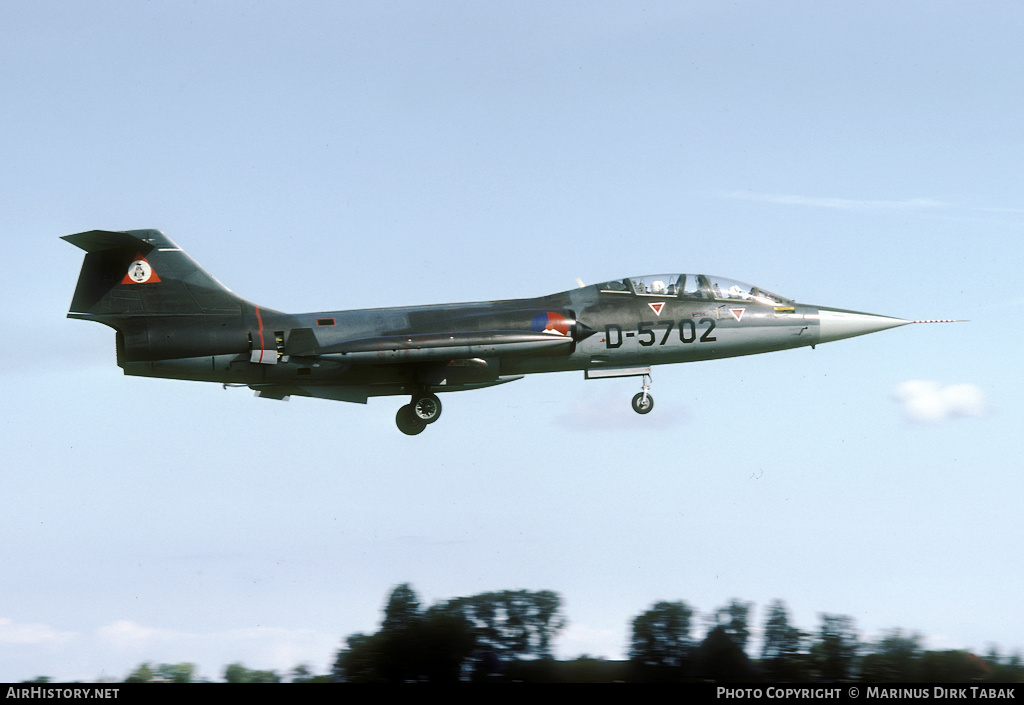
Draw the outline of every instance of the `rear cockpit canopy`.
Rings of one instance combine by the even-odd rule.
[[[788,299],[745,283],[720,277],[700,274],[661,274],[634,277],[606,282],[598,285],[598,289],[603,292],[629,294],[641,296],[674,297],[691,299],[740,301],[773,305],[794,303]]]

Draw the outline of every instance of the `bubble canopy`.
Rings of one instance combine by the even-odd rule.
[[[659,274],[627,278],[606,282],[598,285],[599,290],[603,292],[629,294],[641,296],[674,297],[691,299],[737,301],[773,305],[794,303],[793,301],[743,282],[721,277],[699,274]]]

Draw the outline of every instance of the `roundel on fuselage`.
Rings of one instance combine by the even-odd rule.
[[[570,323],[564,316],[554,312],[546,312],[535,315],[531,322],[531,330],[537,332],[561,335],[565,336],[569,335]]]

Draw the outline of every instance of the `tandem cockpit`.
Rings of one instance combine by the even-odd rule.
[[[667,297],[707,300],[739,301],[769,305],[792,304],[794,301],[745,283],[721,277],[699,274],[659,274],[627,278],[620,280],[609,281],[598,285],[598,289],[603,293],[629,294],[638,296]]]

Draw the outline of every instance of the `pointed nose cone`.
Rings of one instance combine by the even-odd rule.
[[[819,342],[829,342],[871,333],[908,324],[913,321],[879,315],[826,308],[819,308]]]

